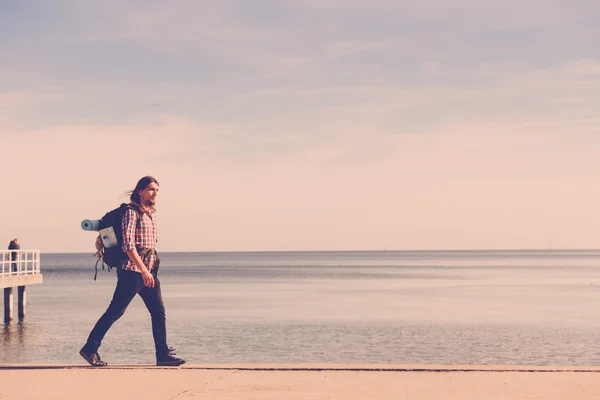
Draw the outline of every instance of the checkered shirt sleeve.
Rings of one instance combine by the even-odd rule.
[[[147,248],[156,248],[157,238],[157,225],[154,210],[150,209],[144,210],[141,214],[141,219],[138,227],[138,213],[128,207],[125,212],[122,219],[123,244],[122,247],[123,251],[132,250],[137,246]],[[151,251],[147,256],[143,257],[142,261],[150,271],[156,263],[156,255]],[[130,259],[124,264],[123,269],[141,272],[135,264]]]

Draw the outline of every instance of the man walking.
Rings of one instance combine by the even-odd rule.
[[[177,366],[185,363],[185,360],[173,356],[175,350],[167,346],[165,309],[162,299],[160,282],[158,278],[158,270],[160,259],[156,251],[157,227],[155,216],[155,206],[159,188],[158,181],[149,175],[139,180],[134,190],[130,192],[130,204],[125,210],[122,217],[122,229],[123,235],[122,248],[129,258],[117,271],[117,285],[111,302],[107,310],[99,319],[89,335],[87,342],[80,351],[80,355],[92,366],[104,366],[108,364],[101,360],[98,350],[105,335],[115,321],[121,317],[132,300],[136,295],[140,295],[151,315],[153,335],[156,353],[156,365],[163,366]]]

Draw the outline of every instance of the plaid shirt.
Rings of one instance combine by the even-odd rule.
[[[137,247],[151,248],[156,250],[157,236],[157,225],[155,215],[155,209],[141,206],[141,217],[138,230],[138,214],[133,210],[129,208],[124,212],[122,221],[123,243],[122,247],[123,251],[132,250]],[[150,272],[156,263],[156,252],[148,252],[145,256],[141,257],[143,262]],[[123,270],[130,270],[142,273],[133,261],[129,259],[123,266]]]

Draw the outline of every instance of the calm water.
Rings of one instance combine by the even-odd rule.
[[[554,365],[600,365],[600,251],[535,251],[407,252],[376,252],[193,253],[163,253],[160,274],[166,308],[169,343],[191,363],[346,363]],[[94,257],[90,254],[44,254],[41,259],[44,284],[28,287],[28,313],[26,321],[5,326],[0,338],[0,363],[82,363],[78,353],[89,332],[110,301],[117,275],[100,270],[97,282],[93,281]],[[154,363],[154,353],[149,316],[139,296],[108,333],[100,350],[103,358],[110,363]]]

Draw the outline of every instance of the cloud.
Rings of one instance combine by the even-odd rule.
[[[37,91],[18,91],[4,92],[0,91],[0,109],[5,108],[22,107],[34,104],[52,102],[56,102],[64,100],[64,93],[61,87],[48,87]]]
[[[585,101],[579,98],[553,98],[549,100],[551,103],[560,104],[580,104],[584,102]]]

